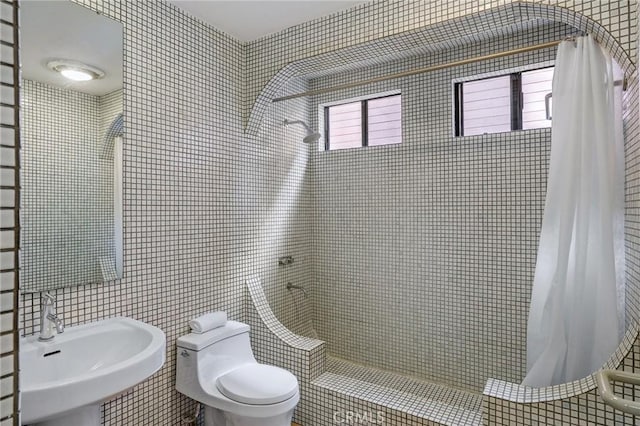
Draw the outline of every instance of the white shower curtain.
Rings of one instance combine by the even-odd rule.
[[[623,223],[623,150],[621,114],[616,114],[612,61],[591,36],[561,43],[558,48],[553,81],[553,115],[551,155],[545,208],[539,245],[528,325],[527,356],[528,373],[523,382],[527,386],[542,387],[571,381],[585,377],[601,367],[616,348],[620,339],[619,292],[624,276],[620,269],[624,266]]]

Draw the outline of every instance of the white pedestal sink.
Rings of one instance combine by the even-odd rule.
[[[20,375],[22,424],[26,425],[49,426],[100,426],[100,404],[145,380],[161,368],[165,360],[166,338],[164,332],[158,328],[129,318],[118,317],[79,326],[69,327],[50,342],[40,342],[37,335],[23,338],[20,343]]]

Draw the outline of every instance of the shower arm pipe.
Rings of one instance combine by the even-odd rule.
[[[304,121],[300,120],[291,120],[285,119],[284,122],[285,125],[300,124],[306,129],[308,133],[314,133],[314,132]]]
[[[306,289],[303,287],[299,285],[295,285],[290,282],[287,282],[286,289],[290,291],[293,289],[301,290],[302,291],[305,298],[307,297]]]
[[[308,96],[323,94],[370,84],[424,73],[464,65],[481,61],[489,60],[526,52],[557,46],[564,40],[559,40],[521,48],[470,58],[452,62],[395,73],[373,78],[366,80],[338,85],[332,87],[312,90],[300,93],[274,98],[272,102],[278,102]],[[626,76],[623,82],[623,87],[626,91]]]

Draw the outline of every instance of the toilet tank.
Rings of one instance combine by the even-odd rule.
[[[226,325],[204,333],[191,333],[177,339],[177,349],[176,390],[194,399],[198,400],[207,393],[202,389],[210,388],[214,384],[217,377],[243,364],[256,362],[250,344],[249,325],[234,321],[227,321]]]
[[[201,381],[211,381],[215,382],[215,378],[241,365],[249,363],[256,363],[250,344],[249,325],[234,321],[227,321],[226,325],[202,334],[191,333],[177,339],[177,357],[176,386],[177,390],[195,399],[201,389],[208,385]]]
[[[238,352],[242,352],[247,350],[251,351],[249,335],[249,325],[235,321],[227,321],[225,325],[214,329],[204,333],[191,333],[177,339],[177,347],[196,351],[200,351],[204,350],[218,353],[223,350]]]

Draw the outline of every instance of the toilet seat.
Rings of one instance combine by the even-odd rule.
[[[228,398],[235,401],[247,404],[260,405],[266,405],[278,403],[286,400],[294,396],[298,390],[298,383],[296,377],[288,371],[277,367],[255,363],[244,365],[233,370],[219,377],[216,382],[216,386],[221,393]]]

